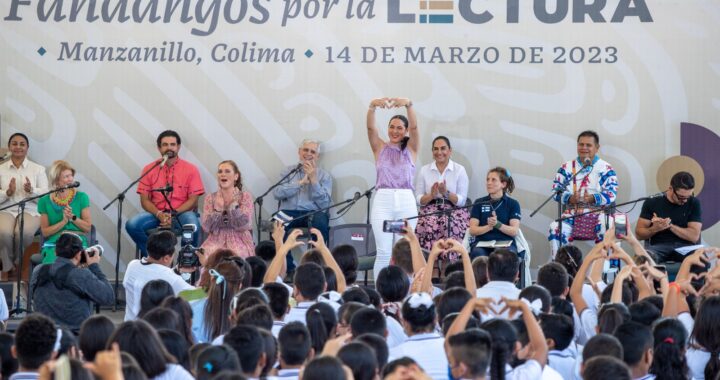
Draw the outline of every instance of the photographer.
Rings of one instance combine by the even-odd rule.
[[[127,266],[123,280],[126,299],[125,321],[136,320],[140,307],[140,299],[143,288],[150,280],[161,279],[167,281],[172,287],[176,295],[182,290],[196,289],[189,284],[171,268],[177,239],[172,231],[162,230],[151,234],[147,242],[147,248],[148,256],[139,260],[132,260]]]
[[[34,304],[35,310],[50,317],[59,325],[74,331],[79,330],[81,323],[91,315],[92,311],[91,301],[103,305],[110,305],[114,303],[114,290],[99,266],[101,252],[96,248],[84,251],[80,237],[73,233],[65,232],[57,239],[55,250],[58,259],[53,264],[42,264],[33,271],[30,286],[34,293]]]

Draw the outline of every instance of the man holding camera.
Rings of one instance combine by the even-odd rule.
[[[84,250],[81,239],[75,233],[65,232],[58,239],[55,247],[57,259],[53,264],[42,264],[34,269],[29,287],[34,292],[34,304],[35,310],[46,315],[51,318],[59,325],[74,331],[78,331],[82,322],[92,314],[92,302],[102,305],[112,305],[114,301],[114,289],[102,272],[99,264],[101,257],[101,252],[97,247]]]
[[[127,266],[123,280],[126,298],[125,321],[138,319],[142,291],[145,285],[152,280],[163,280],[169,283],[176,295],[182,290],[196,289],[189,284],[177,273],[171,268],[177,239],[173,231],[161,230],[150,235],[147,242],[148,256],[138,260],[132,260]]]

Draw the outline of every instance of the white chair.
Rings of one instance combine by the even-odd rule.
[[[524,288],[532,284],[530,271],[531,253],[531,246],[524,236],[521,229],[518,229],[518,233],[515,238],[515,243],[519,252],[524,252],[524,258],[521,259],[521,264],[522,268],[520,271],[520,287]],[[469,231],[467,228],[462,244],[469,253],[471,250],[470,243],[472,236]]]

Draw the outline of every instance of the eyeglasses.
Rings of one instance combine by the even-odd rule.
[[[677,193],[676,189],[672,189],[674,195],[678,201],[678,202],[683,203],[687,202],[689,199],[693,198],[694,194],[695,193],[691,193],[691,195],[687,196],[682,196]]]

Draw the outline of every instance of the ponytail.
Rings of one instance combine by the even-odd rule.
[[[500,319],[493,319],[482,324],[481,329],[485,330],[492,336],[492,349],[490,365],[490,378],[494,380],[505,380],[506,376],[505,369],[506,365],[511,358],[513,353],[513,349],[517,340],[518,333],[512,323],[506,320]]]
[[[405,150],[408,144],[408,141],[411,139],[407,136],[405,136],[402,140],[400,146],[401,150]]]
[[[328,303],[318,302],[310,307],[307,311],[306,316],[306,324],[310,335],[312,347],[318,355],[323,349],[325,344],[330,337],[337,323],[337,319],[334,310]]]

